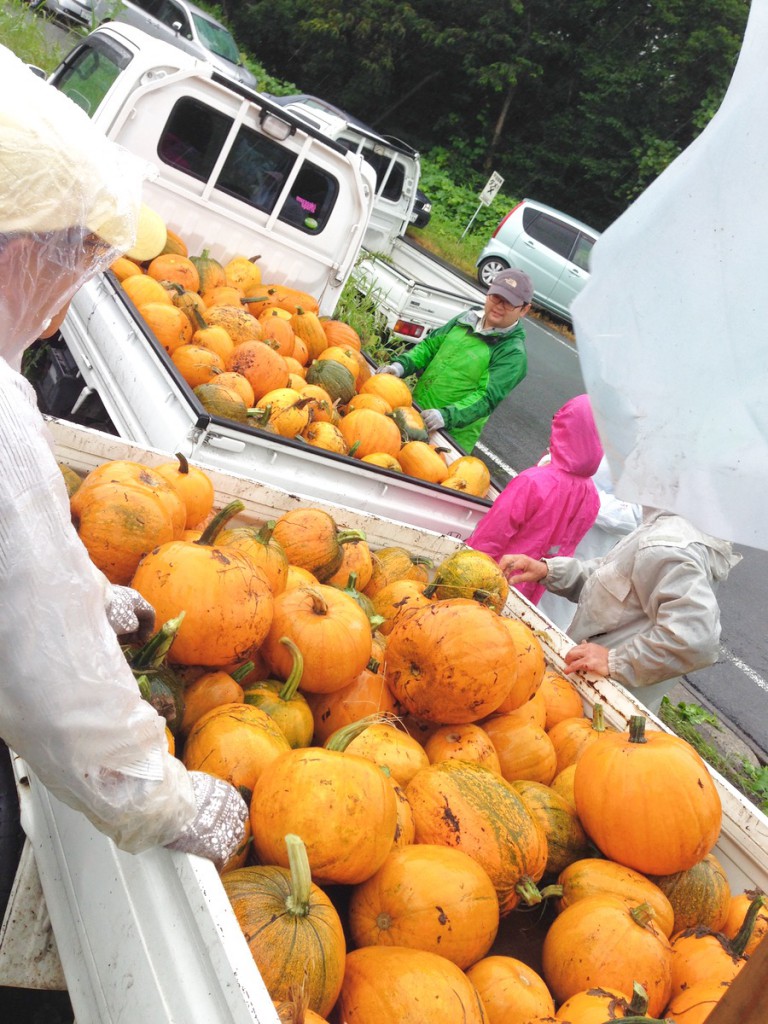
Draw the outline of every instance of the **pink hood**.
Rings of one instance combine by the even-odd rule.
[[[567,402],[553,417],[550,442],[551,461],[548,465],[531,467],[521,473],[510,482],[467,540],[469,546],[485,552],[498,560],[505,554],[526,554],[538,559],[547,556],[572,556],[578,543],[595,521],[599,508],[599,496],[591,477],[597,470],[603,455],[588,396],[580,395]],[[517,589],[536,604],[545,590],[539,584],[521,584]]]

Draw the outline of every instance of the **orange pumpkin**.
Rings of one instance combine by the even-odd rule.
[[[359,531],[340,531],[330,514],[321,509],[302,507],[287,511],[276,520],[273,537],[283,547],[290,564],[305,568],[323,584],[340,569],[343,558],[342,546],[345,542],[363,538]]]
[[[355,755],[313,747],[292,750],[275,760],[260,776],[251,803],[251,823],[256,853],[261,863],[285,865],[284,835],[291,832],[305,836],[312,876],[320,883],[357,884],[374,874],[383,863],[391,849],[397,821],[396,798],[390,782],[378,766]]]
[[[678,934],[672,938],[672,998],[702,982],[731,982],[746,964],[748,959],[742,954],[747,941],[748,930],[744,930],[733,940],[724,940],[722,934],[702,928],[691,928]],[[750,908],[753,921],[759,908],[755,906]]]
[[[383,587],[396,580],[407,579],[418,581],[426,586],[429,580],[429,569],[432,565],[431,559],[421,556],[413,555],[404,548],[396,546],[392,546],[379,549],[373,552],[373,570],[368,585],[363,588],[366,595],[373,600]]]
[[[731,939],[735,938],[743,924],[752,903],[757,896],[762,894],[756,890],[747,890],[731,897],[727,918],[721,929],[724,935]],[[749,956],[768,933],[768,909],[762,908],[759,912],[754,924],[752,934],[745,948],[745,953]]]
[[[264,573],[268,581],[272,594],[276,597],[285,590],[288,570],[288,559],[282,547],[274,538],[275,521],[271,520],[260,526],[246,526],[222,530],[217,541],[224,548],[233,548],[244,552]]]
[[[186,255],[171,253],[163,253],[151,260],[147,268],[147,274],[159,282],[167,281],[176,283],[186,290],[197,292],[200,286],[199,274],[193,262]]]
[[[357,409],[342,417],[339,423],[339,428],[348,444],[351,454],[358,458],[377,452],[381,452],[399,457],[401,442],[399,429],[392,419],[371,409]]]
[[[188,318],[182,310],[173,305],[153,301],[141,306],[139,311],[142,318],[166,351],[171,355],[178,348],[189,343],[193,334],[193,328]]]
[[[705,764],[694,749],[681,738],[659,731],[645,731],[645,718],[633,715],[628,732],[610,734],[588,748],[576,764],[575,795],[579,816],[588,834],[605,856],[647,874],[668,874],[689,868],[712,850],[719,835],[722,813],[719,795]]]
[[[111,264],[109,268],[115,275],[120,282],[131,276],[140,275],[144,273],[141,267],[133,261],[128,258],[123,256],[118,258]]]
[[[578,690],[572,681],[551,669],[546,669],[542,678],[540,687],[547,706],[546,729],[548,731],[565,718],[582,717],[584,713],[583,701]]]
[[[272,622],[273,598],[266,576],[247,556],[236,550],[216,546],[218,533],[227,520],[245,508],[241,502],[232,502],[208,525],[197,542],[174,541],[162,544],[143,558],[131,583],[154,607],[159,621],[166,621],[185,611],[186,615],[170,651],[170,660],[184,664],[218,666],[238,660],[263,641]]]
[[[498,616],[489,609],[475,603],[455,600],[440,601],[415,609],[397,620],[388,638],[385,674],[389,686],[404,708],[417,717],[441,724],[455,724],[478,720],[493,712],[506,696],[510,685],[504,668],[512,661],[514,654],[512,640]]]
[[[513,787],[494,772],[470,762],[448,760],[430,766],[417,773],[407,787],[406,794],[414,812],[417,843],[432,843],[461,849],[475,859],[486,870],[496,890],[502,915],[509,913],[530,890],[530,881],[536,882],[543,876],[547,858],[545,837]]]
[[[433,447],[423,441],[409,441],[402,445],[397,457],[403,471],[407,474],[432,483],[442,483],[448,475],[448,468],[443,460]]]
[[[706,1024],[710,1019],[715,1007],[728,989],[730,982],[724,981],[712,981],[708,980],[697,983],[676,996],[671,1000],[665,1012],[676,1024]]]
[[[579,992],[596,987],[606,987],[631,995],[634,981],[638,981],[647,992],[649,1016],[658,1017],[668,1003],[671,992],[671,968],[672,954],[668,938],[653,924],[651,908],[646,905],[631,908],[621,899],[604,894],[579,900],[559,914],[547,931],[542,950],[543,976],[556,1001],[562,1002]]]
[[[460,491],[478,497],[486,497],[491,484],[490,473],[486,465],[479,459],[473,456],[463,456],[449,465],[449,475],[441,482],[444,487]]]
[[[361,393],[377,395],[387,401],[391,408],[402,406],[412,405],[412,398],[410,390],[405,381],[391,374],[377,374],[376,374],[362,384],[360,389]]]
[[[273,312],[272,314],[261,319],[263,340],[272,347],[284,357],[293,357],[295,345],[295,334],[292,326],[289,321]]]
[[[278,674],[287,679],[293,659],[281,641],[284,636],[290,638],[300,650],[304,660],[304,672],[301,685],[305,692],[326,693],[341,689],[350,684],[367,665],[371,655],[372,640],[370,623],[365,613],[355,601],[336,588],[320,584],[313,587],[301,587],[283,592],[275,598],[272,623],[263,644],[263,653]]]
[[[346,323],[336,320],[322,320],[322,327],[328,341],[329,347],[334,346],[348,347],[360,351],[362,346],[360,337],[356,330]]]
[[[223,359],[213,350],[204,346],[192,344],[183,344],[173,349],[171,356],[173,362],[188,385],[192,388],[208,383],[215,378],[217,372],[224,371],[225,365]]]
[[[467,970],[467,976],[477,990],[488,1015],[489,1024],[531,1024],[552,1017],[554,1013],[554,1002],[542,978],[530,966],[510,956],[493,955],[481,959]]]
[[[522,706],[538,691],[546,670],[546,660],[540,643],[533,631],[521,620],[505,616],[501,619],[515,643],[515,666],[514,681],[507,697],[497,711],[502,712],[511,712]],[[544,727],[544,722],[540,723]]]
[[[154,469],[143,464],[129,460],[111,460],[94,468],[85,476],[71,501],[73,511],[77,513],[79,503],[93,486],[108,482],[138,486],[152,491],[160,500],[171,516],[175,536],[179,536],[186,526],[186,507],[180,496],[164,477]]]
[[[223,886],[270,997],[275,1000],[289,998],[295,989],[302,989],[309,1009],[324,1015],[330,1012],[339,994],[344,972],[346,944],[340,918],[328,896],[312,881],[305,847],[299,836],[288,834],[285,839],[290,869],[272,866],[244,868],[222,875]]]
[[[342,561],[338,569],[326,582],[331,585],[344,587],[348,582],[351,574],[355,573],[356,580],[355,585],[361,592],[370,580],[373,570],[372,553],[366,540],[361,537],[351,539],[342,545]]]
[[[309,353],[310,360],[316,360],[328,346],[328,341],[320,321],[316,313],[304,308],[300,304],[289,322],[296,336],[300,337],[306,345]]]
[[[262,327],[258,320],[236,304],[222,303],[208,306],[203,313],[203,318],[208,326],[222,326],[227,332],[236,346],[246,343],[260,340],[262,336]]]
[[[357,382],[360,371],[360,364],[358,360],[358,354],[356,350],[338,346],[329,346],[316,357],[320,360],[328,359],[333,360],[345,366],[350,372]]]
[[[374,715],[344,726],[337,730],[325,741],[324,746],[328,749],[348,752],[365,758],[385,769],[401,786],[406,787],[415,774],[430,763],[422,745],[406,732]]]
[[[442,726],[436,729],[423,744],[431,764],[447,760],[458,760],[474,762],[500,774],[500,767],[498,755],[487,733],[478,724],[467,723],[460,725]]]
[[[184,745],[182,759],[188,770],[203,771],[227,781],[240,790],[248,802],[260,776],[270,763],[290,749],[288,741],[275,722],[263,711],[243,703],[220,704],[202,715],[192,727]]]
[[[256,400],[260,399],[269,392],[279,388],[285,388],[288,384],[289,372],[283,357],[261,341],[253,340],[237,344],[227,364],[227,369],[243,375],[250,383]]]
[[[286,386],[271,390],[258,399],[252,422],[285,437],[296,437],[305,429],[309,421],[308,398],[303,398],[298,391]],[[257,411],[262,414],[257,416]]]
[[[399,616],[412,609],[426,606],[432,603],[426,592],[423,584],[415,580],[402,579],[396,580],[382,588],[372,600],[374,612],[383,619],[378,628],[380,633],[385,636],[389,635],[397,622]]]
[[[144,305],[157,303],[172,306],[172,298],[166,289],[157,281],[147,275],[143,274],[126,276],[121,283],[121,288],[140,311]]]
[[[280,728],[292,748],[309,746],[312,740],[314,725],[312,712],[304,696],[298,690],[303,674],[303,658],[300,651],[290,638],[283,637],[281,641],[289,650],[293,659],[291,670],[285,681],[269,679],[262,680],[248,684],[243,693],[243,699],[246,704],[259,708],[270,716]]]
[[[226,371],[217,375],[215,382],[219,386],[232,389],[239,395],[242,401],[247,408],[251,408],[254,404],[255,400],[253,389],[248,380],[244,375],[234,371]]]
[[[652,908],[654,924],[667,938],[673,933],[674,913],[670,902],[661,890],[643,874],[610,860],[590,857],[584,857],[562,868],[557,880],[557,886],[553,894],[559,896],[558,907],[561,912],[581,899],[598,895],[607,895],[625,900],[633,907],[645,902]]]
[[[337,1006],[338,1018],[348,1024],[374,1024],[378,1022],[417,1022],[421,1024],[442,1024],[459,1021],[463,1024],[488,1024],[488,1018],[477,991],[462,970],[445,958],[431,952],[395,947],[371,946],[352,951],[347,957],[344,981]]]
[[[347,413],[361,409],[369,409],[385,415],[392,413],[392,408],[386,400],[380,396],[372,394],[357,393],[349,402],[345,408]]]
[[[382,467],[393,472],[403,473],[402,468],[396,458],[386,453],[379,452],[364,456],[361,461]]]
[[[201,717],[209,711],[224,704],[243,703],[243,689],[239,680],[245,676],[253,664],[249,662],[231,672],[220,670],[205,672],[187,686],[184,691],[185,706],[180,729],[181,735],[186,736]]]
[[[191,529],[203,521],[212,511],[214,499],[214,488],[210,478],[205,471],[190,464],[183,454],[176,453],[177,463],[164,463],[155,467],[155,471],[171,485],[183,502],[186,510],[185,529]]]
[[[349,907],[349,925],[353,943],[357,947],[374,945],[404,947],[439,953],[464,970],[487,953],[495,938],[499,927],[499,908],[495,890],[485,870],[469,856],[460,850],[431,844],[408,845],[391,853],[377,872],[353,890]],[[439,913],[435,912],[435,881],[439,877]]]
[[[494,716],[481,723],[498,753],[502,776],[508,781],[523,780],[535,781],[547,785],[552,781],[556,773],[556,755],[552,742],[546,732],[534,724],[517,716],[504,714]]]
[[[193,344],[205,347],[216,353],[226,366],[234,350],[234,343],[226,330],[222,326],[215,325],[195,330],[192,339]]]
[[[244,295],[249,296],[254,294],[254,290],[261,285],[261,271],[257,263],[258,257],[249,258],[239,255],[231,258],[224,266],[225,279],[228,285],[238,288]]]
[[[329,422],[320,421],[316,422],[310,422],[300,436],[312,446],[343,455],[348,455],[349,447],[343,435],[337,426]]]
[[[546,722],[546,705],[543,695],[537,691],[522,705],[512,711],[504,711],[503,713],[514,716],[533,723],[543,729]],[[507,707],[510,702],[509,697],[496,713],[502,713],[503,708]]]
[[[555,1020],[566,1022],[566,1024],[609,1024],[613,1021],[632,1017],[636,1019],[646,1019],[647,998],[641,997],[631,1000],[618,990],[599,987],[576,993],[562,1004],[555,1015]],[[632,1005],[635,1001],[638,1005]]]
[[[570,764],[575,763],[587,748],[605,736],[607,731],[602,704],[598,702],[593,706],[593,716],[591,720],[583,716],[563,719],[548,730],[548,735],[554,747],[557,758],[557,774]]]
[[[331,693],[315,694],[310,692],[305,696],[313,712],[314,724],[314,742],[322,745],[337,729],[370,715],[381,714],[397,714],[399,707],[386,684],[382,675],[371,669],[370,662],[350,684]]]

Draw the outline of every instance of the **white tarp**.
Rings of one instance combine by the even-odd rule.
[[[599,239],[593,251],[590,282],[571,308],[583,373],[614,478],[616,494],[623,499],[679,512],[705,531],[725,539],[768,549],[768,360],[768,119],[768,63],[764,54],[768,32],[768,0],[754,0],[739,60],[724,102],[706,129]]]

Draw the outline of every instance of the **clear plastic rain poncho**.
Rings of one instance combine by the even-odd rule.
[[[135,851],[182,838],[182,848],[201,853],[190,830],[200,833],[201,799],[208,799],[207,820],[222,801],[222,794],[211,794],[209,781],[202,787],[168,751],[163,720],[141,696],[104,610],[112,599],[110,583],[92,565],[70,522],[69,500],[32,389],[16,371],[22,352],[88,277],[133,243],[145,167],[102,135],[75,104],[30,72],[8,49],[0,48],[0,322],[0,735],[59,799],[80,811],[125,849]],[[242,804],[236,790],[221,783]]]
[[[572,308],[583,374],[619,498],[680,513],[709,534],[768,549],[768,523],[763,498],[768,488],[768,359],[766,355],[766,275],[763,256],[768,229],[765,176],[768,163],[768,130],[763,114],[768,96],[765,41],[768,36],[768,0],[753,0],[740,58],[722,106],[703,132],[605,233],[594,246],[590,281]]]

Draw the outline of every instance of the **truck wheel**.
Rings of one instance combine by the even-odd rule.
[[[3,918],[15,877],[24,841],[24,835],[20,822],[18,799],[9,749],[0,739],[0,922]]]
[[[494,256],[485,258],[479,265],[477,275],[479,283],[485,287],[488,288],[498,273],[509,268],[509,264],[500,258]]]

